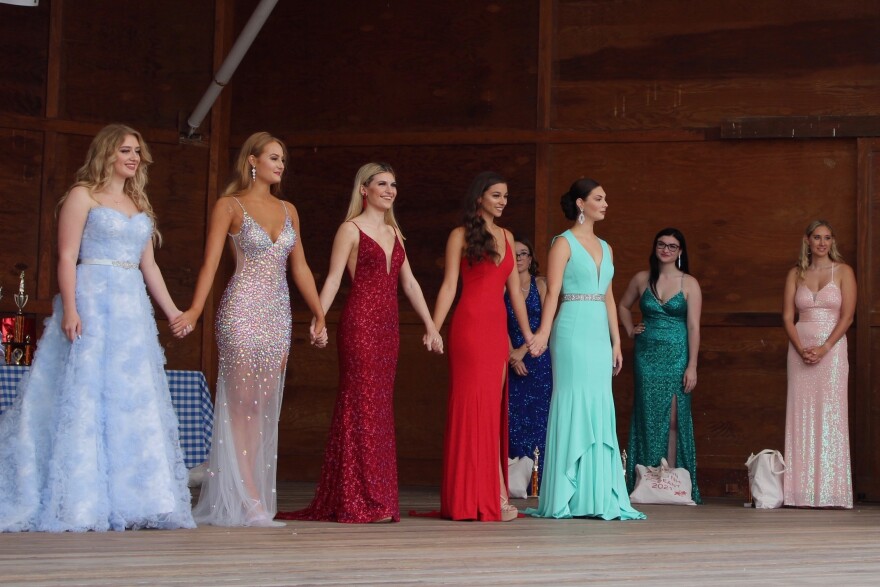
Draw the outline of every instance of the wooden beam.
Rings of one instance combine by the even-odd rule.
[[[880,137],[880,116],[784,116],[780,117],[755,117],[730,119],[723,122],[720,129],[720,139],[766,139],[789,138],[803,139],[810,138],[841,138]]]

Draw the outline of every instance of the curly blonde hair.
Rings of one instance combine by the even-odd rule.
[[[137,140],[140,150],[140,163],[134,176],[125,180],[123,191],[133,202],[139,211],[144,213],[151,219],[154,229],[153,237],[156,244],[161,244],[161,235],[158,230],[156,216],[145,190],[148,179],[147,167],[154,162],[149,149],[140,132],[126,125],[115,123],[106,126],[99,131],[93,139],[89,147],[84,164],[76,172],[75,181],[58,202],[57,209],[60,209],[72,189],[82,186],[86,188],[91,195],[107,187],[113,175],[113,165],[117,158],[117,152],[127,136],[133,136]]]

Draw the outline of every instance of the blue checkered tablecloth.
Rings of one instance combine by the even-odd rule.
[[[213,405],[207,383],[203,374],[198,371],[179,371],[167,370],[166,374],[168,379],[171,399],[179,421],[179,436],[186,466],[191,468],[207,460],[211,442],[213,422]],[[28,371],[29,367],[6,365],[0,365],[0,414],[11,406],[17,394],[17,385],[24,374]]]

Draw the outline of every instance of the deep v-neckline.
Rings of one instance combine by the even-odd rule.
[[[393,244],[390,251],[386,252],[385,250],[379,242],[361,229],[357,224],[355,224],[361,234],[365,236],[375,244],[384,254],[386,262],[386,275],[391,275],[391,267],[395,248],[399,243],[396,233],[395,235]]]
[[[499,260],[497,263],[492,262],[494,263],[496,267],[500,268],[505,259],[507,258],[509,246],[509,243],[505,236],[504,241],[505,245],[504,250],[504,254]]]
[[[261,230],[268,239],[273,247],[275,246],[286,229],[291,222],[291,220],[283,201],[278,200],[281,204],[285,214],[285,220],[280,231],[275,239],[272,238],[270,233],[253,217],[248,212],[241,202],[237,198],[233,198],[238,203],[242,210],[244,217],[249,220]],[[241,228],[238,233],[232,236],[237,236],[241,234]]]
[[[665,302],[660,299],[653,291],[649,286],[646,290],[650,292],[652,296],[657,302],[661,307],[665,306],[680,294],[683,295],[683,290],[679,289],[676,293],[668,298]]]
[[[570,231],[574,240],[575,240],[580,247],[587,255],[595,265],[597,278],[597,284],[600,280],[601,274],[601,266],[604,261],[604,248],[602,245],[602,240],[596,237],[600,245],[601,256],[597,264],[596,260],[590,252],[577,237],[574,233]]]

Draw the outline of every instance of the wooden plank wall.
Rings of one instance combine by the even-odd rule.
[[[345,212],[355,170],[367,160],[386,160],[396,168],[401,189],[397,206],[413,268],[432,304],[441,279],[444,238],[457,222],[460,199],[475,172],[491,167],[510,177],[511,200],[504,222],[517,232],[532,233],[542,257],[552,236],[566,227],[556,202],[571,181],[586,174],[604,183],[611,209],[599,232],[614,247],[618,297],[632,274],[644,267],[655,230],[675,224],[689,237],[694,273],[704,288],[703,347],[694,406],[701,485],[705,495],[744,494],[743,462],[751,451],[783,447],[786,338],[779,321],[783,275],[795,258],[801,231],[812,218],[825,217],[834,224],[844,256],[874,277],[863,287],[858,336],[851,332],[853,438],[857,492],[880,500],[876,451],[879,382],[869,363],[880,351],[876,331],[880,288],[867,251],[877,246],[877,144],[854,138],[723,140],[723,121],[748,117],[876,116],[880,113],[880,49],[876,40],[880,10],[874,1],[842,0],[834,4],[769,0],[744,11],[738,0],[649,2],[530,0],[387,2],[280,2],[207,122],[201,146],[177,142],[179,119],[189,113],[230,45],[256,6],[256,0],[159,1],[122,7],[107,1],[44,0],[35,10],[0,5],[0,153],[0,284],[13,288],[12,265],[24,261],[39,278],[33,309],[44,314],[55,291],[53,207],[82,159],[90,135],[106,122],[122,119],[143,131],[154,150],[151,193],[167,243],[158,254],[174,298],[187,305],[199,266],[207,213],[223,184],[236,147],[252,132],[265,129],[285,139],[291,151],[284,191],[300,210],[304,248],[319,285],[325,275],[333,235]],[[396,406],[402,483],[437,483],[445,412],[446,361],[419,348],[421,328],[404,297]],[[295,339],[281,426],[280,469],[285,479],[314,480],[319,469],[337,385],[335,346],[321,352],[306,345],[307,315],[295,297]],[[161,328],[171,367],[204,369],[213,381],[215,358],[210,307],[197,335],[177,343]],[[615,383],[620,438],[626,442],[632,393],[631,350],[627,340],[624,372]],[[347,290],[344,286],[329,317],[332,331]],[[860,221],[856,208],[870,204],[872,213]],[[8,296],[0,310],[14,308]]]

